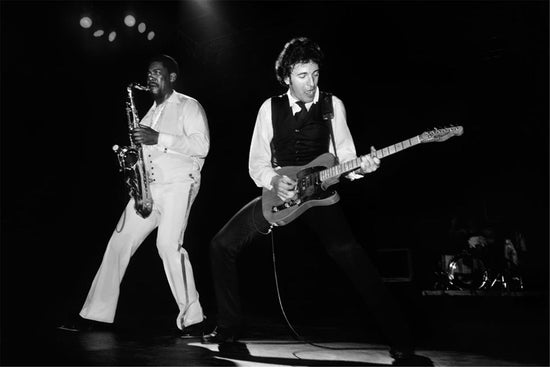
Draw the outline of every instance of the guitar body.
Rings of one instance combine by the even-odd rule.
[[[266,220],[273,225],[282,226],[291,222],[308,209],[315,206],[326,206],[331,205],[339,201],[339,196],[335,191],[327,189],[332,185],[338,182],[338,178],[323,183],[317,182],[306,182],[308,177],[315,177],[316,173],[335,165],[336,161],[335,157],[330,153],[324,153],[306,165],[302,166],[289,166],[281,168],[276,172],[280,175],[285,175],[298,182],[298,198],[292,201],[286,203],[278,197],[273,190],[268,190],[264,188],[262,192],[262,206],[263,214]]]
[[[280,226],[288,224],[308,209],[315,206],[326,206],[331,205],[339,201],[339,196],[335,191],[329,190],[329,187],[338,182],[340,177],[345,174],[361,167],[362,158],[369,156],[381,159],[385,157],[412,147],[420,143],[437,142],[443,142],[454,136],[459,136],[463,134],[463,126],[454,126],[443,128],[437,128],[414,137],[373,152],[369,154],[337,165],[335,156],[330,153],[322,154],[305,166],[290,166],[282,168],[276,172],[281,175],[286,175],[297,182],[297,194],[294,199],[286,202],[280,199],[273,190],[262,189],[262,208],[265,219],[271,224]]]

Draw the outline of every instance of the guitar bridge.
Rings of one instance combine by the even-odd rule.
[[[301,203],[301,200],[299,199],[295,200],[291,200],[282,204],[277,206],[273,206],[271,212],[274,213],[287,209],[293,206],[298,205]]]

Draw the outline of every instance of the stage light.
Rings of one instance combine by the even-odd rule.
[[[133,27],[135,25],[136,21],[135,17],[132,15],[127,15],[124,19],[124,23],[129,27]]]
[[[147,38],[150,42],[155,36],[155,32],[154,31],[150,31],[147,36]]]
[[[85,16],[80,19],[80,25],[81,27],[86,29],[91,27],[93,22],[92,21],[90,17]]]
[[[97,37],[101,37],[104,33],[104,31],[100,29],[98,30],[96,30],[93,34],[93,36],[97,38]]]
[[[109,42],[113,42],[115,40],[116,36],[117,35],[115,31],[111,31],[108,36],[108,38]]]
[[[145,22],[144,24],[143,22],[138,25],[138,30],[140,33],[144,33],[146,29],[146,27]]]

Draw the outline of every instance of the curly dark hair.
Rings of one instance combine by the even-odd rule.
[[[287,42],[278,57],[275,64],[275,71],[277,79],[283,86],[287,86],[284,81],[286,77],[290,77],[291,72],[294,65],[300,63],[315,62],[320,68],[324,56],[318,44],[306,37],[296,37]]]

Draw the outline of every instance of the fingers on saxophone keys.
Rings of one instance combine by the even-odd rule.
[[[142,139],[144,134],[143,133],[142,129],[138,128],[135,128],[132,132],[134,139]]]

